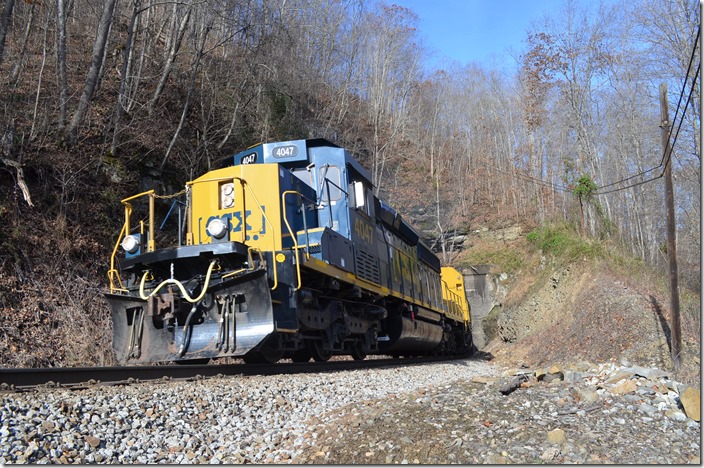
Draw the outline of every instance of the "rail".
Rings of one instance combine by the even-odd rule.
[[[130,202],[145,196],[149,196],[149,218],[148,227],[149,231],[147,243],[147,252],[152,252],[156,250],[156,245],[154,237],[154,220],[155,216],[154,201],[156,197],[154,189],[120,200],[125,209],[125,221],[119,235],[111,255],[110,265],[111,267],[108,273],[111,293],[118,292],[127,292],[122,283],[119,273],[115,267],[115,260],[119,246],[123,238],[130,234],[130,220],[133,208]],[[140,221],[140,228],[143,235],[144,224]],[[119,288],[115,286],[115,278],[119,284]]]
[[[297,237],[293,231],[286,215],[285,205],[285,199],[287,195],[295,195],[310,202],[315,206],[315,201],[294,190],[290,190],[282,192],[282,211],[284,214],[284,222],[292,239],[294,245],[293,249],[296,254],[296,268],[298,285],[297,285],[296,290],[300,290],[302,283],[300,273],[300,263],[298,260],[298,251],[303,248],[307,260],[311,257],[308,248],[310,246],[309,233],[306,221],[305,208],[304,204],[302,208],[302,215],[304,230],[306,238],[306,242],[305,246],[299,246],[297,239]]]

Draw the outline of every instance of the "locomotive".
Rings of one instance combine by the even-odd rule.
[[[274,363],[285,357],[297,362],[329,360],[332,355],[347,355],[359,361],[372,353],[391,356],[466,355],[472,350],[471,320],[462,275],[453,267],[445,267],[398,212],[374,195],[371,175],[348,151],[322,138],[258,144],[225,159],[220,167],[186,183],[185,190],[176,196],[160,229],[155,224],[157,205],[169,199],[150,190],[124,199],[125,220],[110,258],[109,291],[104,293],[112,314],[114,352],[119,364],[157,362],[195,363],[223,357],[240,357],[247,363]],[[178,212],[177,233],[158,246],[156,237],[176,208]]]

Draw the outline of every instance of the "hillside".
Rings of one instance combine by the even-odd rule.
[[[613,362],[619,365],[627,363],[672,371],[670,298],[665,273],[652,271],[639,261],[620,252],[615,246],[594,241],[586,242],[564,225],[538,228],[509,240],[489,234],[470,236],[466,242],[472,246],[462,254],[465,262],[482,258],[482,263],[492,263],[488,281],[493,309],[483,318],[474,322],[474,327],[480,327],[487,343],[482,351],[489,353],[499,362],[512,368],[524,364],[533,368],[554,363],[568,364]],[[682,367],[676,374],[679,380],[696,385],[700,383],[700,297],[698,292],[680,287],[682,347]]]

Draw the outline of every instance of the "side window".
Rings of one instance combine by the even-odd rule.
[[[374,209],[372,208],[374,200],[372,191],[361,182],[359,181],[354,181],[350,186],[353,193],[352,199],[354,203],[354,207],[359,211],[371,217]]]
[[[340,169],[336,166],[325,166],[319,170],[319,176],[321,181],[322,199],[323,200],[335,201],[340,199],[342,195],[342,191],[340,185]]]
[[[302,181],[307,185],[313,188],[312,175],[311,171],[306,168],[297,168],[292,171],[293,175]]]

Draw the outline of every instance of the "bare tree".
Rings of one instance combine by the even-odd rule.
[[[152,98],[147,107],[150,116],[163,91],[171,72],[179,50],[180,50],[182,42],[191,14],[192,9],[190,6],[186,11],[185,15],[182,17],[176,33],[175,38],[171,38],[168,56],[159,81],[157,85]],[[174,9],[177,7],[174,4]]]
[[[125,111],[126,105],[126,91],[128,87],[128,81],[130,81],[129,72],[131,68],[132,56],[132,51],[134,43],[134,31],[138,16],[141,12],[141,0],[132,0],[132,6],[133,6],[124,47],[122,48],[123,58],[120,76],[120,83],[117,102],[115,106],[114,119],[113,123],[114,127],[110,152],[114,157],[117,152],[118,138],[122,117]]]
[[[162,172],[184,125],[187,116],[190,110],[191,100],[192,95],[195,89],[196,82],[201,64],[201,61],[205,53],[205,47],[208,35],[212,27],[212,21],[203,21],[198,35],[200,39],[196,45],[195,56],[193,60],[191,71],[191,75],[185,102],[179,123],[169,145],[160,165],[158,169]]]
[[[103,5],[103,9],[97,31],[92,53],[92,58],[82,94],[70,125],[67,130],[65,142],[71,147],[76,143],[79,127],[89,109],[98,80],[100,73],[100,69],[104,58],[109,29],[113,19],[114,10],[117,0],[104,0]]]
[[[4,55],[4,51],[7,33],[14,8],[15,0],[5,0],[2,15],[0,18],[0,64],[2,63]]]
[[[67,19],[66,0],[57,0],[57,32],[56,39],[57,63],[59,83],[59,110],[58,129],[60,133],[64,131],[66,125],[67,115],[67,79],[66,60],[67,56],[66,31],[66,23]]]
[[[30,35],[34,24],[35,14],[37,7],[33,1],[30,6],[29,17],[26,22],[25,31],[22,41],[21,49],[12,68],[10,76],[10,83],[13,88],[15,87],[18,81],[23,62],[24,64],[28,44],[29,44]]]

